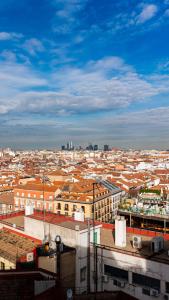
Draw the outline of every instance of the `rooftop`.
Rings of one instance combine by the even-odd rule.
[[[157,253],[153,253],[151,249],[151,242],[154,236],[139,234],[131,233],[127,233],[127,238],[126,247],[117,247],[115,244],[114,234],[114,230],[113,230],[109,228],[102,228],[101,231],[101,244],[103,248],[108,248],[112,250],[113,251],[122,253],[134,256],[143,257],[141,258],[149,259],[163,263],[165,263],[169,264],[169,257],[168,253],[169,247],[169,240],[164,239],[164,249]],[[142,244],[142,248],[140,249],[133,248],[132,243],[133,237],[135,236],[141,236]]]
[[[76,230],[76,226],[77,224],[79,226],[79,230],[82,230],[87,229],[87,223],[85,222],[76,221],[72,218],[67,216],[54,214],[55,213],[45,213],[45,218],[43,212],[34,212],[34,214],[27,217],[42,221],[46,220],[45,221],[45,222],[57,225],[74,230]]]
[[[33,251],[34,249],[40,242],[39,240],[22,235],[13,231],[9,229],[3,228],[4,229],[0,230],[0,250],[1,248],[0,256],[10,261],[11,262],[15,263],[17,259],[17,257],[20,257],[27,254],[29,252]]]
[[[24,216],[22,215],[20,216],[16,216],[8,218],[4,220],[3,219],[3,223],[7,224],[7,225],[15,227],[13,226],[15,223],[16,227],[19,227],[24,228]]]
[[[0,194],[0,204],[5,204],[14,205],[14,194],[11,192],[6,193]]]

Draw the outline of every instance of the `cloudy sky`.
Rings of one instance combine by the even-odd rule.
[[[101,146],[106,143],[113,146],[128,148],[160,148],[169,149],[169,0],[140,1],[135,0],[22,0],[0,0],[0,147],[10,146],[17,148],[45,148],[58,147],[71,139],[75,145],[86,145],[91,142]]]

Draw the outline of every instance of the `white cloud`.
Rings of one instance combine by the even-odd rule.
[[[17,39],[15,40],[22,38],[23,36],[23,35],[19,33],[7,32],[0,32],[0,41],[10,40]]]
[[[163,61],[158,64],[158,69],[161,71],[166,72],[167,71],[168,73],[169,67],[169,59],[167,59]]]
[[[38,52],[43,52],[45,49],[41,41],[35,38],[31,38],[31,39],[26,40],[24,44],[23,43],[23,47],[29,54],[34,55]]]
[[[62,34],[69,34],[73,29],[78,27],[79,23],[79,21],[77,17],[77,14],[81,12],[85,7],[88,1],[89,0],[54,0],[56,1],[52,1],[52,3],[54,6],[56,10],[55,17],[53,21],[53,30],[55,33]]]
[[[169,15],[169,9],[166,9],[164,14],[167,18]]]
[[[84,113],[100,111],[112,111],[121,108],[125,108],[136,102],[148,101],[153,97],[165,92],[169,93],[169,76],[165,75],[153,75],[148,78],[137,73],[132,67],[128,65],[119,57],[107,57],[97,61],[89,62],[82,68],[63,67],[52,73],[46,78],[45,74],[37,74],[29,65],[19,64],[13,61],[8,61],[0,62],[0,87],[1,91],[0,100],[0,105],[2,109],[0,113],[6,113],[10,111],[15,113],[20,112],[34,112],[42,114],[47,113],[54,115],[69,115],[83,112]]]
[[[126,64],[125,63],[123,59],[119,57],[115,56],[110,56],[112,57],[106,57],[97,61],[89,61],[89,63],[87,65],[88,70],[95,71],[99,71],[100,73],[100,70],[105,71],[111,70],[122,71],[134,71],[132,67]]]
[[[59,7],[56,12],[56,15],[62,18],[69,18],[74,16],[74,14],[82,10],[85,6],[88,1],[88,0],[58,0],[54,1],[54,4]]]
[[[16,54],[14,52],[7,50],[5,50],[0,53],[0,58],[2,58],[8,61],[10,61],[15,62],[16,60]]]
[[[149,20],[153,18],[156,14],[158,10],[158,7],[156,5],[152,4],[144,6],[141,12],[137,17],[137,23],[142,24],[140,23],[144,23]]]

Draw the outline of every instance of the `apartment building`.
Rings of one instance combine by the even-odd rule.
[[[158,236],[158,233],[148,231],[146,232],[133,229],[133,232],[127,228],[127,235],[125,231],[124,232],[125,237],[121,245],[116,243],[116,232],[111,228],[104,228],[104,225],[101,231],[100,245],[97,245],[97,282],[92,280],[91,288],[92,290],[103,291],[117,291],[121,290],[138,299],[150,300],[151,299],[169,299],[169,282],[168,278],[169,266],[169,257],[168,253],[169,249],[169,235]],[[94,273],[93,262],[93,250],[92,248],[91,261],[91,273]],[[123,235],[122,231],[120,236],[117,232],[119,237],[123,239]]]
[[[85,222],[78,222],[67,217],[61,216],[53,218],[52,214],[46,214],[45,221],[45,229],[46,235],[49,239],[54,240],[56,234],[59,234],[64,244],[76,248],[76,280],[75,289],[76,293],[83,293],[89,291],[93,292],[112,291],[122,291],[139,299],[150,300],[155,298],[162,299],[169,299],[169,283],[168,279],[169,265],[169,234],[161,235],[155,232],[139,230],[134,228],[126,228],[126,221],[123,217],[115,221],[118,223],[114,225],[108,224],[104,224],[97,225],[93,231],[92,223],[89,228]],[[25,217],[25,233],[42,240],[44,236],[44,227],[43,214],[37,213],[33,215]],[[90,251],[89,248],[89,237],[90,239]],[[36,232],[33,228],[37,228]]]
[[[98,184],[92,180],[84,180],[76,183],[64,182],[57,182],[57,185],[29,184],[17,186],[14,190],[14,201],[16,210],[20,209],[24,209],[26,205],[32,205],[35,209],[49,211],[54,213],[72,217],[76,211],[83,210],[85,218],[93,218],[93,213],[95,220],[106,222],[112,220],[116,216],[119,202],[120,202],[122,194],[121,190],[117,188],[107,189],[105,186]]]
[[[14,194],[11,192],[8,192],[0,194],[0,214],[6,214],[11,212],[14,211]]]
[[[54,201],[60,191],[59,186],[46,185],[33,183],[22,185],[17,186],[14,190],[14,198],[15,210],[17,210],[24,209],[26,205],[32,205],[35,209],[39,210],[54,211]]]
[[[93,223],[92,221],[89,228],[87,222],[83,222],[77,221],[69,217],[59,215],[55,215],[50,213],[46,213],[44,222],[43,214],[39,212],[35,212],[34,214],[29,216],[25,216],[24,224],[24,228],[25,234],[41,240],[43,240],[45,235],[46,240],[49,240],[51,248],[55,249],[55,239],[56,235],[59,235],[63,244],[76,249],[75,266],[75,293],[80,294],[87,291],[87,273],[88,267],[87,267],[89,260],[88,253],[90,242],[93,243],[94,239],[100,245],[100,233],[101,225],[99,224],[93,229]],[[50,264],[50,258],[47,263]],[[69,267],[69,261],[67,265]],[[55,259],[53,262],[55,263]]]

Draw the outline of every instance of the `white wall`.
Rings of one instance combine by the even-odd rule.
[[[158,299],[164,299],[165,289],[165,281],[169,281],[169,276],[168,278],[169,270],[169,265],[162,263],[156,262],[151,260],[147,260],[141,257],[137,257],[130,255],[125,254],[103,249],[103,253],[101,257],[101,249],[98,249],[98,291],[106,290],[110,291],[115,290],[119,290],[120,288],[114,285],[113,284],[113,278],[109,277],[108,283],[103,283],[102,276],[104,273],[104,264],[105,264],[119,268],[129,271],[129,279],[130,283],[126,283],[125,287],[121,289],[121,290],[134,296],[139,299],[143,299],[148,300],[155,298],[142,294],[142,286],[134,286],[131,281],[131,276],[132,272],[158,279],[161,281],[161,293]],[[92,282],[92,290],[94,290],[93,280]],[[91,267],[93,268],[93,263],[91,263]]]
[[[86,280],[85,280],[81,282],[80,279],[80,269],[84,267],[88,268],[87,267],[87,261],[88,239],[88,229],[82,230],[81,231],[69,229],[61,226],[47,223],[45,223],[45,233],[49,235],[53,242],[57,234],[61,236],[62,242],[68,246],[76,248],[76,289],[77,293],[81,293],[87,290],[87,269],[86,272]],[[43,221],[34,219],[29,217],[24,217],[25,223],[25,233],[39,239],[43,240],[44,236],[44,226]],[[95,231],[93,232],[93,228],[91,226],[90,231],[90,241],[92,244],[93,240],[93,233],[95,232],[97,233],[97,243],[100,244],[100,231],[101,225],[99,225],[95,227]],[[52,247],[55,247],[55,243],[53,243]]]

